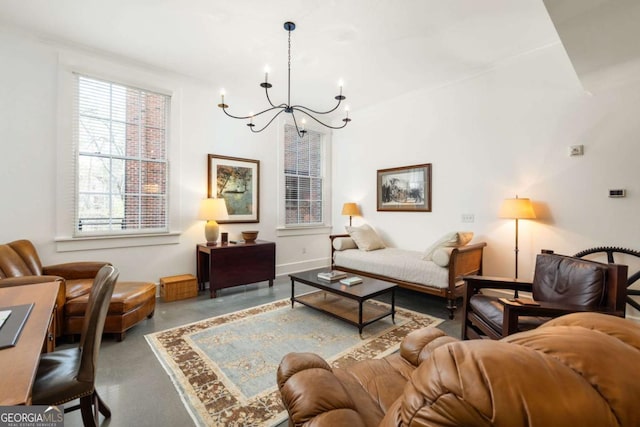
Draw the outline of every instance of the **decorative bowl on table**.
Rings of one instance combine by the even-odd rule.
[[[258,235],[258,231],[242,231],[241,233],[244,241],[247,243],[252,243],[256,240]]]

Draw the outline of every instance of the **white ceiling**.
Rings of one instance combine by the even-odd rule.
[[[636,0],[543,0],[546,6],[577,74],[586,90],[594,92],[640,80],[640,8],[640,1]]]
[[[336,94],[338,80],[343,79],[348,103],[353,110],[422,87],[436,87],[475,75],[506,59],[560,41],[542,0],[180,0],[0,0],[0,25],[66,44],[78,45],[193,77],[217,90],[224,85],[231,108],[239,105],[233,95],[250,88],[262,97],[258,84],[264,79],[263,66],[270,65],[274,102],[285,101],[287,36],[282,24],[289,19],[298,27],[292,34],[292,102],[319,109],[331,105]]]

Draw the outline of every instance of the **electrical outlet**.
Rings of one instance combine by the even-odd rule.
[[[473,214],[462,214],[461,217],[461,222],[466,223],[473,223],[475,220],[475,215]]]
[[[569,156],[582,156],[584,153],[584,146],[582,145],[574,145],[569,147]]]

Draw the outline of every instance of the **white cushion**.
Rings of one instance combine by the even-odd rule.
[[[457,247],[464,246],[472,240],[473,236],[473,232],[451,232],[446,234],[437,241],[430,246],[425,252],[423,259],[428,261],[432,260],[433,253],[439,248],[444,247]]]
[[[366,224],[359,227],[347,226],[346,229],[350,236],[355,242],[359,250],[368,251],[385,248],[384,242],[382,240],[375,231],[368,225]]]
[[[425,286],[427,288],[447,289],[448,285],[449,269],[441,267],[430,261],[422,261],[423,251],[414,251],[387,247],[383,249],[372,251],[351,250],[337,251],[334,254],[335,268],[339,270],[343,268],[348,268],[359,271],[363,271]]]
[[[335,250],[340,251],[350,249],[357,249],[358,247],[355,242],[351,237],[338,237],[333,240],[333,246]]]
[[[433,252],[431,261],[437,265],[441,267],[448,267],[450,261],[451,253],[456,248],[450,247],[440,247]]]

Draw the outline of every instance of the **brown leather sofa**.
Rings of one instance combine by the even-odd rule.
[[[360,361],[345,369],[333,369],[319,356],[309,353],[291,353],[284,357],[278,369],[277,380],[281,395],[290,417],[290,426],[508,426],[640,426],[640,416],[636,398],[640,393],[640,325],[630,320],[599,313],[574,313],[554,319],[533,330],[512,335],[498,341],[486,340],[459,341],[434,328],[426,328],[409,334],[402,344],[399,352],[379,360]]]
[[[0,287],[16,286],[37,283],[56,281],[60,281],[60,290],[57,298],[56,317],[56,336],[67,335],[64,329],[64,307],[67,302],[75,298],[88,294],[97,273],[104,265],[111,265],[106,262],[74,262],[47,266],[43,266],[34,245],[28,240],[19,240],[0,245]]]

